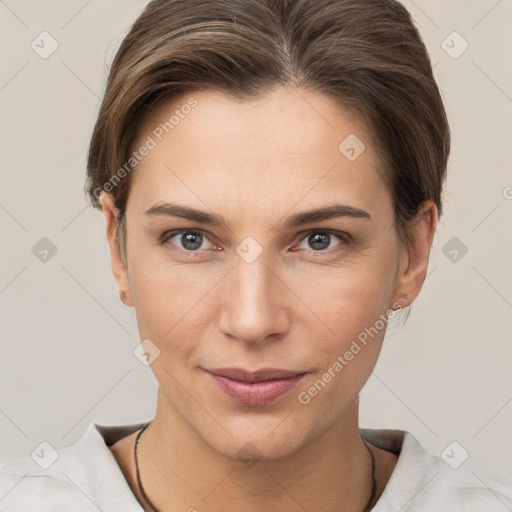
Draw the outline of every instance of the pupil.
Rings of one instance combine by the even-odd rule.
[[[324,249],[328,247],[329,245],[330,239],[330,235],[326,233],[326,234],[321,233],[317,233],[310,236],[310,240],[312,240],[312,244],[309,244],[315,249]]]
[[[185,248],[191,250],[196,249],[200,247],[202,242],[202,234],[195,232],[188,232],[182,235],[182,243]]]

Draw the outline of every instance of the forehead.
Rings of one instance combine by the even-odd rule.
[[[140,147],[151,139],[153,147],[138,165],[132,175],[131,195],[148,201],[169,200],[169,195],[189,195],[193,191],[199,197],[207,197],[215,204],[215,197],[224,198],[229,195],[231,202],[257,202],[269,197],[273,199],[302,198],[303,206],[317,202],[319,197],[329,193],[329,199],[360,202],[357,206],[366,207],[377,201],[390,202],[382,177],[384,171],[370,132],[361,118],[341,106],[328,96],[313,91],[279,87],[259,97],[241,100],[219,91],[202,90],[183,95],[161,106],[146,119],[134,148]]]

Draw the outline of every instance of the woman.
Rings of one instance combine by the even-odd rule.
[[[160,385],[155,416],[149,423],[118,426],[91,424],[78,444],[60,450],[54,463],[36,470],[31,460],[14,461],[2,468],[4,498],[0,503],[5,510],[232,511],[377,511],[504,510],[512,507],[512,479],[463,465],[455,471],[440,458],[428,454],[409,432],[358,428],[358,395],[376,364],[389,319],[414,302],[422,287],[438,218],[442,212],[442,192],[450,146],[448,122],[426,49],[405,8],[393,0],[153,0],[137,20],[115,57],[89,150],[87,191],[94,206],[103,210],[113,272],[123,303],[135,309],[142,344],[140,358],[150,365]]]

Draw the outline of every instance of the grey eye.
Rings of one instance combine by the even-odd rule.
[[[169,233],[169,235],[165,238],[164,243],[172,243],[172,245],[178,245],[179,248],[190,252],[194,252],[198,250],[198,249],[205,250],[205,248],[200,249],[206,239],[208,240],[203,233],[198,231],[188,230],[183,230],[178,232]],[[179,244],[170,241],[174,239],[179,239]]]
[[[302,245],[306,240],[308,247],[303,246],[299,245],[299,248],[308,250],[313,249],[313,252],[331,252],[325,249],[332,249],[336,250],[337,245],[331,245],[331,242],[335,242],[337,238],[340,242],[338,245],[342,246],[348,244],[348,240],[344,236],[340,234],[336,234],[328,231],[316,231],[308,233],[302,240],[301,243]]]
[[[310,247],[316,250],[323,250],[329,247],[329,244],[331,240],[331,235],[327,233],[316,233],[309,236],[308,240]]]

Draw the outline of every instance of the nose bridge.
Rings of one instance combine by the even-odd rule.
[[[222,307],[221,328],[224,332],[247,342],[262,340],[271,334],[276,334],[284,331],[287,327],[287,317],[284,302],[281,298],[283,291],[278,277],[272,267],[270,251],[256,250],[254,242],[248,241],[240,244],[234,257],[233,266],[228,278],[225,283],[226,288],[225,299]]]

